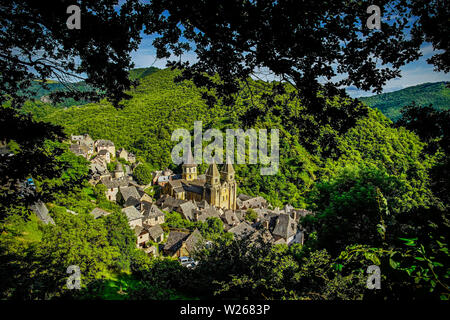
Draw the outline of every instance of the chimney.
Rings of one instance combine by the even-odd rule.
[[[199,214],[198,210],[195,210],[194,213],[194,220],[197,221],[198,221],[199,215]]]
[[[269,222],[270,221],[266,220],[264,221],[263,222],[263,226],[265,229],[269,229]]]

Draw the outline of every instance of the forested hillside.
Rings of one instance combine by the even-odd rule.
[[[175,143],[171,141],[171,132],[177,128],[186,128],[192,132],[194,121],[203,121],[203,130],[210,128],[279,128],[281,133],[280,152],[280,170],[276,176],[260,176],[259,166],[251,165],[237,166],[237,176],[242,191],[254,195],[263,195],[277,207],[287,203],[300,207],[305,206],[305,194],[317,179],[349,164],[373,164],[394,173],[422,170],[426,163],[420,157],[421,144],[415,135],[400,129],[391,128],[389,120],[363,106],[355,106],[352,101],[330,101],[323,113],[311,116],[299,101],[291,101],[287,96],[274,106],[266,105],[263,96],[265,84],[261,82],[253,82],[252,95],[248,89],[243,89],[235,107],[230,109],[219,104],[212,108],[208,108],[197,89],[188,82],[174,84],[173,79],[176,73],[167,69],[158,71],[141,79],[140,85],[131,92],[133,99],[124,102],[124,108],[118,109],[104,101],[100,103],[54,111],[40,119],[64,126],[67,134],[89,133],[94,139],[110,139],[119,147],[123,147],[133,152],[155,170],[168,166],[178,171],[172,164],[170,153]],[[331,113],[335,118],[334,122],[330,117]],[[202,165],[201,172],[207,167]],[[351,131],[346,130],[354,125]]]
[[[402,116],[400,111],[403,107],[411,105],[414,101],[416,105],[427,106],[432,105],[437,110],[446,110],[450,109],[450,88],[448,88],[446,82],[439,82],[435,83],[427,83],[406,88],[398,91],[360,98],[360,100],[367,104],[370,107],[379,109],[383,114],[394,121],[398,120]]]
[[[75,298],[179,299],[185,296],[234,298],[259,297],[262,292],[267,299],[312,299],[318,294],[324,299],[352,299],[412,296],[449,298],[445,283],[449,273],[445,266],[449,251],[446,245],[448,200],[443,192],[449,182],[440,172],[448,166],[445,132],[429,138],[437,147],[431,149],[412,131],[396,126],[378,110],[373,110],[350,99],[330,98],[320,110],[309,110],[297,99],[289,95],[290,87],[272,103],[267,103],[265,92],[269,84],[259,81],[251,81],[248,86],[243,86],[232,108],[217,104],[211,109],[201,97],[201,92],[189,82],[173,83],[177,72],[166,69],[142,76],[140,85],[130,92],[132,99],[124,102],[124,108],[115,108],[106,101],[61,109],[42,103],[29,102],[28,107],[35,119],[61,125],[68,134],[88,133],[95,139],[111,139],[116,145],[136,153],[138,161],[147,162],[152,169],[160,169],[167,166],[179,171],[171,162],[171,132],[178,128],[186,128],[192,132],[194,121],[203,121],[203,130],[210,128],[255,128],[280,129],[280,170],[275,176],[260,176],[259,165],[236,165],[236,178],[241,192],[263,196],[274,206],[290,205],[311,210],[316,214],[300,221],[308,236],[304,246],[250,246],[247,239],[232,242],[219,233],[215,239],[217,246],[210,252],[199,253],[200,266],[191,272],[184,271],[175,260],[149,259],[135,250],[133,237],[116,205],[106,200],[103,189],[87,184],[87,162],[69,152],[66,146],[49,142],[44,145],[45,154],[56,155],[54,166],[60,168],[61,178],[46,179],[39,171],[33,176],[41,193],[53,199],[49,205],[58,226],[41,226],[34,220],[23,225],[11,213],[25,212],[25,207],[13,207],[3,225],[5,235],[0,243],[1,255],[8,263],[2,266],[5,274],[17,273],[17,264],[32,270],[43,261],[53,259],[54,263],[45,267],[55,271],[54,277],[39,269],[31,279],[26,275],[4,280],[2,294],[7,297],[22,296],[22,290],[32,298],[45,298],[70,295],[61,285],[63,266],[75,262],[88,265],[94,261],[104,261],[90,268],[84,279],[86,286]],[[364,289],[366,265],[381,265],[383,272],[383,291],[375,294]],[[95,205],[115,213],[103,223],[92,220],[88,213]],[[66,194],[50,194],[55,186],[71,185],[81,181],[83,185]],[[169,223],[186,224],[177,214],[167,214]],[[222,229],[219,225],[205,226],[201,232]],[[66,234],[63,239],[56,239],[62,229],[74,231]],[[415,131],[416,123],[408,121],[408,127]],[[81,213],[74,217],[66,209]],[[77,250],[84,250],[81,259]]]

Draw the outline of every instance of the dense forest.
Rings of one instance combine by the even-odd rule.
[[[170,140],[173,129],[184,128],[192,131],[194,121],[203,121],[203,128],[276,128],[280,129],[280,170],[275,176],[260,176],[258,165],[236,165],[239,192],[263,196],[274,206],[290,205],[314,211],[315,216],[306,218],[301,223],[308,232],[304,246],[269,245],[263,242],[256,246],[250,245],[249,239],[234,240],[224,233],[219,221],[212,220],[202,225],[191,225],[173,213],[168,213],[167,226],[198,228],[206,238],[216,241],[213,250],[198,252],[199,266],[192,270],[185,270],[174,260],[162,258],[150,259],[134,247],[134,237],[118,207],[106,200],[100,186],[93,188],[87,182],[87,162],[69,152],[66,145],[49,141],[42,147],[48,153],[57,155],[54,165],[60,169],[60,177],[48,179],[37,174],[33,177],[41,193],[51,193],[52,187],[81,180],[83,186],[66,193],[49,195],[48,204],[57,226],[43,226],[33,217],[24,221],[18,213],[26,211],[26,207],[16,206],[1,209],[9,211],[2,224],[1,251],[1,272],[15,277],[1,277],[1,298],[43,299],[55,297],[135,299],[225,298],[244,299],[345,299],[426,298],[449,299],[448,212],[448,176],[441,174],[449,167],[448,131],[444,128],[432,137],[422,136],[419,124],[405,112],[403,125],[396,125],[379,111],[348,98],[328,99],[321,111],[307,109],[295,96],[289,96],[290,87],[274,101],[267,100],[267,83],[251,80],[241,88],[233,107],[218,103],[211,109],[202,98],[202,92],[189,82],[173,83],[177,71],[165,70],[138,70],[133,78],[141,80],[139,85],[130,91],[131,99],[123,102],[123,108],[115,108],[106,100],[81,106],[55,107],[41,101],[29,101],[23,111],[31,113],[35,120],[62,126],[66,134],[89,134],[95,139],[109,139],[137,155],[138,159],[153,170],[168,167],[180,172],[171,162],[170,153],[175,143]],[[65,265],[79,264],[83,275],[83,290],[75,292],[65,289]],[[366,290],[366,268],[371,264],[379,265],[382,272],[382,290]],[[88,214],[95,206],[115,212],[104,220],[95,220]],[[20,147],[10,143],[10,148],[20,153]],[[443,112],[435,115],[443,119],[449,115]],[[207,165],[200,165],[202,173]],[[79,213],[73,215],[67,209]]]
[[[359,105],[355,106],[353,101],[328,101],[327,110],[320,114],[310,116],[300,102],[288,100],[279,101],[279,105],[269,106],[264,103],[263,83],[254,81],[252,92],[244,87],[235,107],[229,108],[219,104],[213,109],[208,108],[202,99],[199,90],[187,82],[180,84],[174,84],[173,80],[176,73],[166,68],[142,79],[140,84],[132,93],[133,98],[124,103],[124,108],[116,109],[106,102],[55,110],[46,116],[36,118],[63,126],[67,134],[77,134],[88,133],[95,139],[110,139],[117,145],[133,152],[155,170],[167,167],[180,171],[172,165],[170,153],[176,142],[170,141],[172,131],[177,128],[186,128],[192,132],[194,121],[202,120],[204,132],[210,128],[226,129],[231,128],[279,128],[281,132],[280,159],[280,170],[275,177],[260,176],[258,166],[237,165],[239,184],[243,192],[253,195],[263,195],[276,206],[282,206],[287,203],[300,207],[305,206],[306,192],[310,190],[314,182],[324,176],[328,176],[348,164],[363,163],[389,169],[391,173],[412,172],[414,166],[426,166],[420,157],[421,142],[415,135],[403,129],[391,127],[391,122],[378,112]],[[332,121],[331,116],[335,114],[342,121]],[[251,101],[257,102],[258,108],[248,106],[252,105]],[[248,119],[252,119],[253,123],[247,123]],[[204,164],[200,170],[207,169]]]

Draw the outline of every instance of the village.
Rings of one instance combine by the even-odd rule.
[[[162,255],[178,258],[182,263],[192,261],[190,258],[198,245],[206,243],[197,229],[192,232],[183,229],[171,228],[166,236],[162,226],[166,220],[166,214],[170,212],[178,212],[183,218],[192,222],[203,221],[213,217],[220,219],[223,223],[224,231],[233,234],[234,238],[249,236],[252,240],[261,237],[270,243],[291,245],[295,243],[303,244],[304,234],[298,220],[312,212],[287,205],[283,208],[274,208],[262,197],[253,197],[243,194],[237,195],[237,184],[234,178],[234,169],[232,164],[225,164],[219,169],[213,162],[204,173],[199,175],[191,153],[182,167],[182,174],[176,174],[168,168],[153,172],[153,179],[150,185],[139,185],[133,178],[133,171],[138,164],[135,155],[122,148],[117,150],[111,140],[93,140],[88,134],[71,136],[70,150],[90,161],[91,185],[103,184],[106,188],[105,195],[108,200],[119,204],[137,238],[136,246],[152,256]],[[91,213],[96,220],[111,213],[96,207]],[[150,187],[159,188],[159,197],[155,199],[145,191]],[[115,170],[108,170],[112,161],[116,159]],[[249,213],[254,218],[248,219]]]

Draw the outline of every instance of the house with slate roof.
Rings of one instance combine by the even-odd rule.
[[[149,231],[143,227],[138,225],[137,224],[134,228],[134,230],[137,240],[136,239],[136,244],[138,248],[145,248],[147,242],[150,240]]]
[[[231,210],[226,210],[220,217],[224,223],[224,227],[226,231],[227,230],[236,226],[240,223],[240,221],[237,216],[235,212]]]
[[[202,210],[194,210],[193,213],[193,218],[195,222],[199,221],[203,222],[207,220],[205,219],[212,218],[216,218],[220,219],[220,214],[218,210],[217,210],[213,207],[209,207],[209,208]]]
[[[164,238],[164,232],[161,226],[159,224],[151,227],[150,227],[147,229],[149,233],[150,239],[155,242],[158,243],[162,242]]]
[[[117,150],[116,154],[116,158],[121,158],[125,160],[126,161],[128,161],[128,151],[123,148],[121,148]]]
[[[151,196],[146,193],[145,193],[140,197],[139,202],[140,200],[140,210],[143,211],[150,208],[153,204],[153,200]]]
[[[180,205],[178,209],[178,212],[182,214],[183,218],[190,221],[195,221],[194,218],[194,210],[197,210],[197,207],[193,201],[188,201],[181,204]]]
[[[228,230],[228,232],[232,233],[236,239],[240,239],[244,237],[249,236],[255,232],[255,229],[250,225],[246,222],[242,222],[236,226]]]
[[[118,192],[119,192],[119,187],[127,187],[129,184],[129,180],[125,179],[126,178],[117,179],[113,179],[109,176],[110,177],[104,177],[100,179],[100,183],[102,183],[106,188],[106,198],[110,201],[116,201],[116,197]]]
[[[298,230],[298,226],[296,221],[287,214],[279,214],[275,226],[272,232],[272,234],[276,242],[282,238],[286,244],[290,245],[294,243],[303,243],[303,236],[302,232]]]
[[[122,211],[126,216],[130,227],[134,228],[136,226],[143,226],[143,220],[144,216],[133,206],[128,206],[130,207],[123,208]]]
[[[77,155],[82,156],[87,159],[89,159],[92,154],[92,153],[88,147],[82,144],[71,144],[69,148],[71,152]]]
[[[140,209],[140,202],[139,200],[141,197],[137,190],[135,186],[119,186],[119,191],[116,197],[116,202],[126,207],[131,206],[135,206],[135,207]]]
[[[103,160],[107,164],[111,162],[111,156],[109,151],[105,149],[103,149],[98,152],[97,157]]]
[[[102,150],[107,150],[110,154],[115,156],[116,152],[115,151],[115,146],[113,142],[109,140],[105,140],[101,139],[100,140],[96,140],[94,144],[97,152],[99,153]]]
[[[161,224],[165,222],[165,214],[155,205],[151,205],[151,207],[146,210],[143,211],[143,224],[150,227]]]
[[[191,234],[183,232],[177,231],[171,231],[164,247],[164,254],[173,257],[190,256],[197,250],[201,247],[203,242],[203,238],[197,228]]]
[[[253,198],[239,197],[237,201],[237,206],[239,209],[246,210],[252,208],[252,209],[261,208],[267,208],[268,204],[266,200],[262,197],[258,196]],[[242,199],[246,199],[247,200],[242,200]]]

